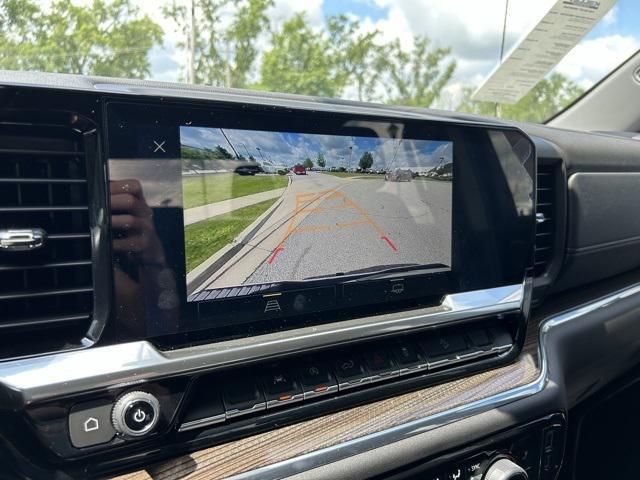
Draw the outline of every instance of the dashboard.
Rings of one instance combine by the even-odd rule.
[[[639,196],[640,142],[622,135],[570,131],[459,114],[303,97],[77,76],[0,72],[0,428],[1,458],[15,478],[104,478],[123,473],[133,478],[181,478],[192,473],[210,478],[424,478],[483,479],[502,469],[522,478],[556,478],[563,462],[569,409],[633,366],[624,361],[635,346],[619,327],[601,332],[607,311],[630,331],[636,327],[629,314],[640,300],[634,272],[640,265],[640,224],[633,212]],[[595,352],[571,341],[570,328],[592,343],[596,334],[610,361],[605,369],[584,370]]]

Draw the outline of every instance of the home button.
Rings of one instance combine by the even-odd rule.
[[[100,400],[73,405],[69,416],[68,423],[71,442],[74,447],[79,448],[87,447],[109,442],[114,437],[116,433],[111,423],[111,417],[112,403],[107,400]]]

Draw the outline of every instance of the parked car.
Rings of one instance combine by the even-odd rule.
[[[385,180],[395,182],[410,182],[415,177],[412,171],[408,169],[403,169],[397,168],[385,173]]]
[[[306,175],[306,170],[304,166],[300,165],[295,165],[291,170],[292,173],[296,175]]]
[[[238,167],[234,170],[236,174],[243,176],[252,176],[259,173],[265,173],[263,169],[258,165],[244,165]]]

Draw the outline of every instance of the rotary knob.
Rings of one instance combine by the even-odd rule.
[[[121,396],[115,404],[112,411],[112,421],[114,428],[119,434],[130,437],[139,437],[144,435],[151,431],[156,425],[159,419],[160,407],[159,403],[156,397],[150,393],[139,391],[132,391]]]
[[[491,464],[482,478],[484,480],[528,480],[528,476],[524,469],[512,461],[507,458],[501,458]]]

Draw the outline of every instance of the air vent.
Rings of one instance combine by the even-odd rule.
[[[39,126],[16,124],[0,124],[0,236],[16,238],[16,231],[44,231],[44,242],[35,248],[21,247],[11,240],[4,242],[0,251],[0,358],[19,356],[67,348],[79,344],[90,323],[93,306],[93,283],[88,204],[87,168],[82,135],[69,127],[54,125]]]
[[[555,168],[553,165],[547,165],[538,163],[537,179],[536,231],[535,252],[535,276],[538,277],[543,275],[548,269],[553,256],[555,239],[554,235],[555,215],[555,178],[554,174]]]

